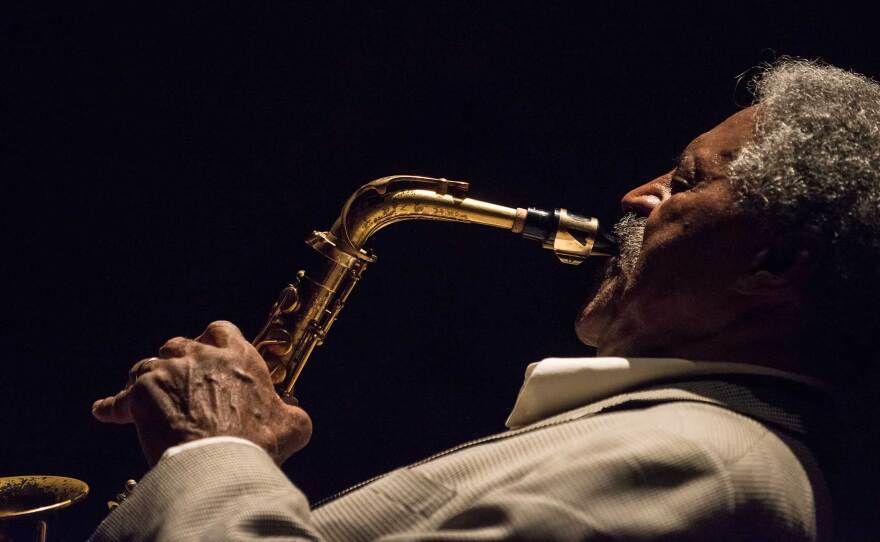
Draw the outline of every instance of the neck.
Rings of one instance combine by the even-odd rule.
[[[821,368],[810,362],[808,354],[805,350],[800,323],[803,316],[797,303],[787,307],[763,308],[745,312],[716,329],[698,336],[673,337],[670,333],[659,333],[655,336],[627,334],[617,340],[613,339],[599,346],[598,354],[604,356],[657,357],[677,357],[695,360],[740,362],[764,366],[823,379],[828,375],[821,374]]]

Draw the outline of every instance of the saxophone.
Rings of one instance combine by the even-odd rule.
[[[378,179],[361,186],[346,201],[338,218],[329,231],[312,233],[305,242],[320,255],[316,269],[299,270],[294,281],[281,291],[265,323],[253,343],[266,362],[277,392],[287,402],[295,405],[294,387],[314,349],[321,345],[368,265],[376,261],[376,254],[363,246],[373,234],[394,223],[409,220],[426,220],[469,223],[508,229],[526,238],[541,242],[543,247],[554,251],[561,263],[578,265],[589,256],[609,256],[615,251],[614,239],[600,230],[597,219],[580,216],[561,208],[550,212],[533,208],[512,208],[465,197],[470,183],[439,178],[404,175],[397,175]]]
[[[295,404],[294,387],[313,350],[324,342],[330,329],[368,265],[376,261],[376,254],[363,246],[372,235],[388,225],[407,220],[430,220],[467,223],[506,229],[541,243],[544,248],[551,249],[562,263],[578,265],[589,256],[610,256],[615,250],[614,239],[601,231],[597,219],[580,216],[562,209],[548,211],[507,207],[466,197],[468,182],[396,174],[364,184],[349,197],[330,231],[312,233],[305,242],[321,256],[317,267],[309,272],[299,270],[294,281],[283,289],[253,344],[266,362],[276,390],[287,403]],[[46,541],[48,519],[54,512],[82,500],[88,493],[89,487],[80,480],[55,476],[13,476],[0,479],[0,541],[19,540]],[[136,482],[128,480],[125,491],[107,505],[112,509],[127,497]]]
[[[312,233],[305,242],[319,254],[317,266],[309,271],[299,270],[293,283],[283,289],[253,343],[268,365],[277,392],[288,403],[295,404],[294,387],[314,348],[321,345],[367,266],[376,261],[376,254],[363,246],[373,234],[391,224],[407,220],[425,220],[470,223],[507,229],[526,238],[541,242],[544,248],[553,250],[562,263],[578,265],[589,256],[609,256],[615,252],[615,240],[601,231],[597,219],[579,216],[561,208],[550,212],[538,209],[511,208],[466,197],[468,182],[417,176],[399,175],[381,178],[361,186],[346,201],[338,218],[329,231]],[[82,500],[89,491],[85,482],[69,478],[45,476],[0,477],[0,540],[26,540],[46,541],[48,517],[55,511]],[[107,505],[112,509],[127,497],[135,482],[126,482],[126,490]]]

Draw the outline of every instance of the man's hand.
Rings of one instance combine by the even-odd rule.
[[[140,361],[131,368],[126,386],[117,395],[96,401],[93,406],[93,415],[103,423],[135,423],[143,452],[152,467],[168,447],[206,437],[225,435],[245,438],[261,446],[280,464],[308,443],[313,428],[307,413],[298,407],[287,405],[274,391],[266,365],[260,355],[233,324],[221,320],[210,324],[201,336],[193,340],[180,337],[170,339],[159,349],[159,357]]]

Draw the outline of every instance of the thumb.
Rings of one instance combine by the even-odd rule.
[[[279,463],[282,463],[294,453],[305,447],[309,442],[311,438],[313,429],[312,421],[308,413],[298,406],[286,405],[282,407],[285,412],[285,424],[281,431],[284,436],[282,440],[279,452],[281,456]]]

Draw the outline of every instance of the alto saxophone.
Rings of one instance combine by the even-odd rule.
[[[508,229],[526,238],[541,242],[544,248],[552,249],[563,263],[577,265],[589,256],[608,256],[614,252],[614,239],[600,231],[598,221],[558,209],[551,212],[535,209],[511,208],[465,197],[469,183],[435,178],[401,175],[381,178],[363,185],[348,198],[340,215],[329,231],[312,233],[305,242],[321,255],[318,266],[308,272],[299,271],[294,282],[282,290],[266,322],[253,343],[268,365],[275,388],[285,401],[295,404],[294,387],[314,348],[321,345],[367,266],[376,261],[376,254],[363,246],[374,233],[393,223],[408,220],[427,220],[471,223]],[[0,477],[0,540],[25,539],[46,542],[46,518],[53,511],[82,500],[88,492],[88,486],[79,480],[46,476]],[[124,499],[136,482],[128,481],[124,492],[108,504],[111,509]]]
[[[376,254],[363,246],[371,236],[388,225],[405,220],[428,220],[470,223],[507,229],[526,238],[541,242],[544,248],[553,250],[562,263],[577,265],[589,256],[609,256],[614,250],[614,239],[600,231],[598,219],[579,216],[560,208],[552,212],[536,209],[511,208],[466,197],[468,182],[416,176],[399,175],[381,178],[365,184],[353,193],[345,203],[340,215],[329,231],[312,233],[305,242],[321,255],[317,268],[298,271],[295,281],[282,290],[265,323],[253,343],[266,362],[276,389],[285,401],[295,404],[294,387],[314,349],[324,342],[330,329],[368,265],[376,261]]]

